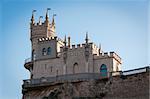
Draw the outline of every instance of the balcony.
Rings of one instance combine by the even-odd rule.
[[[26,59],[25,62],[24,67],[29,70],[32,68],[33,68],[33,60],[30,58]]]
[[[54,77],[44,77],[35,79],[31,79],[23,80],[23,88],[35,88],[44,86],[48,86],[62,83],[67,82],[76,82],[87,81],[95,79],[99,80],[97,79],[103,79],[108,80],[109,77],[107,76],[103,77],[99,74],[101,73],[79,73],[77,74],[71,74],[61,75]]]

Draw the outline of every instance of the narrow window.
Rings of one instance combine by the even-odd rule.
[[[52,67],[51,65],[50,69],[51,67],[50,71],[51,70],[52,73]]]
[[[100,68],[100,72],[101,76],[105,76],[103,77],[107,76],[107,66],[104,64],[102,64]]]
[[[32,60],[35,60],[36,56],[34,48],[32,51]]]
[[[46,49],[44,47],[42,50],[42,54],[43,56],[46,55]]]
[[[47,51],[47,55],[50,55],[51,53],[51,47],[48,47]]]
[[[73,68],[73,74],[78,73],[79,73],[79,68],[78,70],[79,66],[78,68],[78,63],[74,63]]]
[[[56,76],[58,76],[58,68],[56,71]]]

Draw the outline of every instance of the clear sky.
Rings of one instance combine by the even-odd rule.
[[[122,68],[124,70],[132,69],[146,66],[150,64],[150,57],[148,59],[150,47],[148,46],[150,41],[149,29],[150,25],[148,18],[149,10],[148,11],[149,4],[149,0],[4,0],[0,2],[0,99],[21,99],[21,91],[22,79],[29,79],[29,73],[24,67],[24,60],[30,57],[31,49],[31,45],[29,37],[29,24],[32,10],[35,9],[38,11],[35,14],[37,22],[40,15],[45,16],[46,9],[49,8],[53,9],[49,12],[50,20],[51,22],[52,14],[56,13],[57,15],[55,19],[56,21],[56,28],[57,34],[60,38],[64,38],[64,34],[71,36],[71,42],[74,44],[83,43],[85,38],[86,31],[88,31],[90,40],[91,41],[98,45],[101,43],[103,51],[114,51],[119,54],[123,61]]]

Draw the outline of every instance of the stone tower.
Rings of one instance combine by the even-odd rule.
[[[51,9],[47,9],[46,15],[45,17],[45,21],[42,23],[40,19],[41,17],[39,18],[39,22],[37,23],[35,23],[34,15],[35,9],[32,13],[32,16],[30,24],[31,35],[30,37],[32,38],[30,38],[32,46],[32,58],[33,60],[35,56],[37,51],[36,52],[37,48],[38,40],[40,38],[48,38],[55,37],[55,24],[54,17],[53,15],[52,24],[49,20],[48,14],[48,10],[49,10]]]

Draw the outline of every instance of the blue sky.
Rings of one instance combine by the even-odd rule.
[[[90,32],[89,33],[89,37],[91,41],[98,45],[101,43],[103,51],[114,51],[119,54],[123,61],[122,68],[124,70],[147,66],[150,62],[148,58],[150,54],[149,52],[150,48],[149,46],[150,38],[148,26],[150,26],[150,20],[148,20],[148,15],[149,13],[148,6],[150,10],[149,4],[149,0],[7,0],[3,0],[0,4],[0,66],[0,99],[17,99],[21,98],[21,89],[22,79],[29,79],[29,73],[24,67],[24,60],[30,56],[31,50],[31,46],[29,38],[29,24],[32,10],[35,9],[38,11],[35,14],[37,22],[40,15],[45,16],[46,8],[50,8],[53,9],[49,12],[50,20],[51,22],[52,14],[56,13],[57,15],[55,19],[56,21],[56,29],[58,37],[64,38],[65,34],[71,36],[71,40],[72,44],[84,43],[85,35],[86,31]]]

